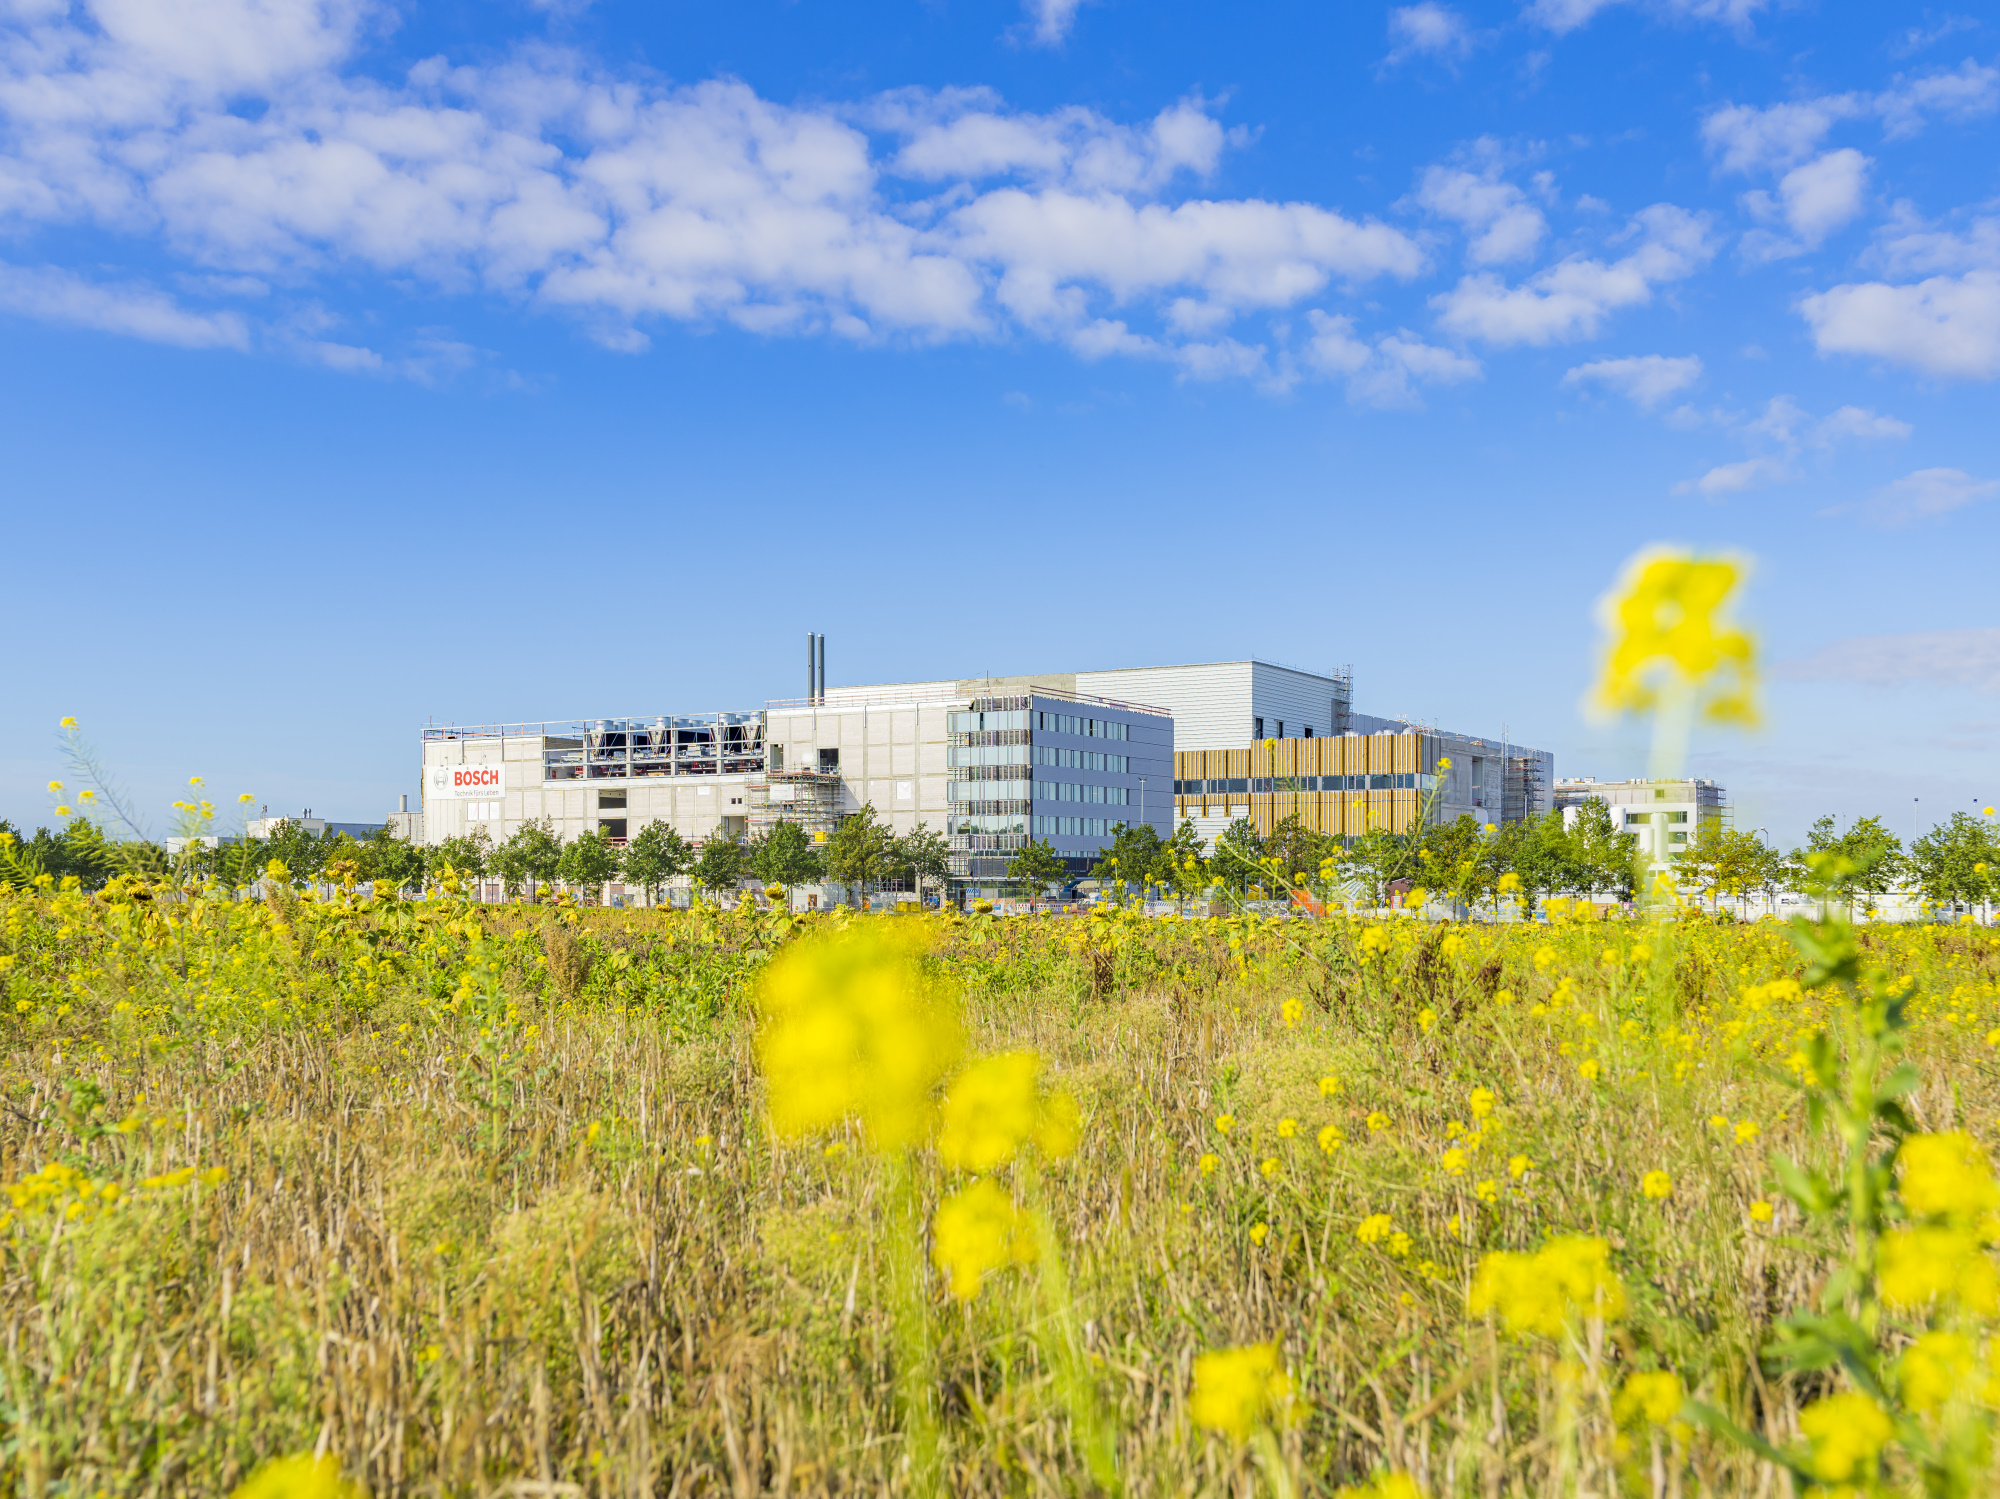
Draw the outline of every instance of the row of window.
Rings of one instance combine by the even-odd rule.
[[[1032,796],[1031,783],[1025,779],[954,781],[947,783],[947,801],[980,801],[996,799],[1015,799],[1026,801]]]
[[[1280,777],[1186,779],[1174,781],[1177,796],[1210,796],[1281,792],[1320,792],[1411,789],[1429,791],[1436,789],[1439,779],[1432,775],[1409,773]]]
[[[1037,799],[1048,801],[1064,801],[1111,805],[1129,805],[1132,799],[1130,787],[1048,782],[1037,782],[1035,793]]]
[[[497,821],[502,819],[502,803],[498,800],[466,802],[466,817],[469,822],[478,822]]]
[[[1270,719],[1271,731],[1268,737],[1282,739],[1286,737],[1285,721],[1281,719]],[[1263,716],[1253,718],[1253,738],[1259,740],[1267,738],[1265,726],[1267,721]],[[1298,729],[1297,737],[1308,739],[1315,737],[1314,725],[1307,724]]]
[[[948,764],[953,767],[992,766],[997,765],[1025,765],[1030,763],[1031,746],[1025,742],[1017,744],[979,744],[951,745],[948,750]]]
[[[1070,749],[1047,745],[1038,745],[1033,748],[1034,763],[1040,765],[1123,774],[1129,771],[1129,756],[1104,752]]]
[[[947,832],[951,835],[988,834],[1027,834],[1029,819],[1026,815],[977,815],[955,814],[947,817]]]
[[[1642,827],[1651,826],[1655,817],[1663,816],[1668,823],[1684,823],[1689,819],[1686,811],[1674,811],[1665,813],[1645,812],[1627,812],[1624,817],[1625,827]]]
[[[948,715],[948,732],[956,734],[1000,730],[1027,730],[1031,727],[1029,711],[1011,711],[1007,712],[954,712]]]
[[[1035,837],[1067,836],[1098,837],[1109,837],[1110,819],[1064,816],[1036,816],[1033,820]]]
[[[1129,725],[1122,722],[1101,720],[1075,715],[1038,711],[1034,715],[1034,728],[1038,731],[1119,740],[1129,740]]]

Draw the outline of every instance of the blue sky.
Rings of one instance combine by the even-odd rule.
[[[75,713],[145,806],[164,809],[191,773],[279,808],[360,820],[414,791],[421,723],[743,708],[799,690],[801,635],[825,631],[834,682],[1239,657],[1354,666],[1358,706],[1551,747],[1561,774],[1638,774],[1642,733],[1583,720],[1597,597],[1636,548],[1660,541],[1747,552],[1770,681],[1762,733],[1701,737],[1694,765],[1731,788],[1740,823],[1792,841],[1818,812],[1886,815],[1900,829],[2000,797],[2000,630],[1992,600],[2000,467],[1992,416],[2000,337],[2000,28],[1970,11],[1696,0],[1377,7],[1079,3],[396,4],[349,0],[0,0],[0,435],[13,635],[0,707],[0,816],[45,821],[58,717]]]

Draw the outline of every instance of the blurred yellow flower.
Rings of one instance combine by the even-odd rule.
[[[1656,1169],[1646,1173],[1641,1182],[1641,1191],[1645,1197],[1655,1200],[1661,1200],[1671,1195],[1673,1188],[1672,1179],[1666,1171]]]
[[[1922,1335],[1905,1351],[1897,1365],[1898,1380],[1904,1402],[1919,1414],[1926,1414],[1944,1405],[1967,1381],[1974,1367],[1974,1353],[1970,1342],[1964,1335],[1934,1329]]]
[[[1526,1154],[1517,1154],[1509,1158],[1508,1167],[1510,1176],[1516,1180],[1522,1178],[1529,1170],[1533,1169],[1533,1162]]]
[[[1267,1223],[1259,1221],[1252,1225],[1248,1231],[1248,1235],[1253,1244],[1261,1247],[1269,1233],[1269,1227]]]
[[[1903,1202],[1912,1215],[1922,1218],[1943,1218],[1953,1222],[1970,1223],[2000,1208],[2000,1186],[1996,1186],[1984,1151],[1968,1132],[1959,1132],[1910,1135],[1903,1142],[1896,1156]]]
[[[1319,1078],[1318,1089],[1321,1097],[1329,1097],[1338,1091],[1340,1084],[1338,1078],[1332,1075],[1326,1075]]]
[[[1386,1131],[1390,1126],[1391,1121],[1384,1111],[1376,1110],[1367,1115],[1366,1124],[1371,1133],[1380,1133]]]
[[[1601,1074],[1601,1063],[1595,1058],[1587,1058],[1579,1064],[1577,1069],[1579,1074],[1585,1081],[1595,1082]]]
[[[330,1456],[318,1458],[306,1453],[265,1463],[234,1491],[231,1499],[363,1499],[363,1489],[341,1478],[338,1462]]]
[[[66,730],[72,730],[76,728],[78,724],[78,720],[73,716],[66,716],[59,721],[59,727]],[[1991,809],[1987,809],[1990,816],[1991,814]]]
[[[871,923],[792,945],[765,969],[758,996],[762,1017],[756,1047],[766,1076],[771,1123],[777,1135],[795,1138],[857,1116],[876,1149],[900,1149],[921,1139],[929,1122],[932,1090],[957,1059],[961,1043],[957,1014],[924,980],[910,937]]]
[[[1735,1141],[1740,1144],[1746,1144],[1755,1140],[1761,1132],[1759,1126],[1755,1121],[1744,1120],[1737,1123],[1734,1130]]]
[[[1012,1264],[1033,1262],[1036,1257],[1035,1239],[1024,1218],[1005,1191],[990,1177],[983,1177],[946,1199],[939,1207],[933,1221],[932,1261],[947,1274],[952,1295],[966,1301],[977,1295],[984,1275]]]
[[[1884,1300],[1895,1306],[1916,1309],[1956,1300],[1972,1311],[1989,1314],[2000,1309],[2000,1278],[1974,1232],[1956,1228],[1927,1226],[1885,1233],[1879,1244],[1878,1279]]]
[[[1495,1105],[1495,1095],[1489,1090],[1483,1087],[1478,1087],[1473,1089],[1468,1098],[1468,1107],[1475,1120],[1483,1120],[1491,1114]]]
[[[1284,1423],[1290,1411],[1293,1386],[1278,1359],[1275,1344],[1260,1344],[1201,1354],[1194,1363],[1194,1385],[1189,1400],[1189,1412],[1196,1423],[1245,1443],[1257,1427]]]
[[[1475,1187],[1475,1195],[1482,1201],[1490,1203],[1497,1200],[1499,1193],[1497,1182],[1491,1179],[1479,1181]]]
[[[1267,1180],[1274,1178],[1280,1169],[1280,1162],[1274,1157],[1269,1157],[1261,1161],[1258,1168],[1260,1172]]]
[[[1303,1004],[1298,998],[1286,998],[1281,1007],[1282,1021],[1286,1029],[1295,1028],[1303,1016],[1304,1010]]]
[[[1294,1138],[1298,1131],[1298,1120],[1289,1117],[1280,1120],[1276,1131],[1281,1139],[1286,1139]]]
[[[1567,1237],[1556,1239],[1534,1254],[1490,1253],[1481,1259],[1468,1300],[1468,1310],[1474,1316],[1496,1311],[1509,1331],[1516,1334],[1531,1332],[1555,1338],[1578,1316],[1599,1316],[1608,1322],[1622,1316],[1626,1303],[1624,1288],[1609,1267],[1609,1245],[1597,1238]]]
[[[1395,1230],[1393,1221],[1389,1215],[1377,1213],[1364,1218],[1356,1227],[1356,1238],[1364,1244],[1377,1244],[1388,1238]]]
[[[52,780],[47,785],[48,791],[52,794],[56,794],[61,792],[65,789],[63,782]]]
[[[1217,1131],[1226,1137],[1232,1129],[1236,1121],[1233,1115],[1225,1113],[1216,1115],[1213,1122]]]
[[[1075,1148],[1077,1129],[1075,1104],[1063,1093],[1050,1094],[1039,1085],[1041,1059],[1034,1052],[1018,1051],[986,1057],[970,1065],[951,1083],[941,1107],[937,1149],[948,1165],[972,1172],[987,1172],[1009,1160],[1032,1140],[1049,1160],[1063,1157]]]
[[[1773,1205],[1769,1201],[1759,1200],[1751,1203],[1749,1209],[1749,1214],[1753,1221],[1760,1223],[1768,1223],[1773,1221],[1774,1213]]]
[[[1885,1412],[1867,1395],[1852,1391],[1831,1395],[1805,1408],[1799,1415],[1799,1429],[1812,1442],[1812,1472],[1828,1483],[1869,1483],[1874,1477],[1879,1454],[1893,1434],[1893,1424]]]
[[[1335,1499],[1425,1499],[1422,1489],[1407,1472],[1394,1471],[1374,1479],[1365,1485],[1343,1487],[1335,1492]]]
[[[1727,608],[1747,569],[1742,560],[1704,557],[1652,548],[1635,557],[1599,607],[1608,638],[1603,670],[1593,697],[1600,708],[1615,713],[1646,713],[1657,707],[1663,684],[1690,692],[1710,719],[1748,723],[1755,721],[1756,650],[1749,636],[1726,621]]]
[[[1328,1124],[1318,1132],[1317,1143],[1322,1152],[1330,1154],[1344,1142],[1344,1135],[1338,1125]]]
[[[1220,1157],[1213,1153],[1205,1153],[1198,1159],[1198,1169],[1203,1176],[1213,1175],[1220,1165]]]
[[[1664,1425],[1674,1418],[1684,1402],[1684,1389],[1678,1376],[1670,1371],[1640,1371],[1628,1376],[1613,1402],[1614,1420],[1620,1425],[1630,1425],[1641,1419],[1652,1425]]]

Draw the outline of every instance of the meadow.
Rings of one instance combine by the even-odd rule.
[[[1723,924],[1679,906],[1616,922],[1558,903],[1546,925],[1361,919],[789,915],[763,906],[627,912],[301,893],[276,883],[250,901],[117,879],[95,896],[51,882],[0,894],[0,1175],[12,1200],[0,1231],[0,1473],[15,1494],[672,1494],[1650,1494],[1990,1492],[1995,1190],[1982,1148],[1995,1131],[2000,942],[1984,927]]]

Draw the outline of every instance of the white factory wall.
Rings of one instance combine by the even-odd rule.
[[[1308,725],[1316,737],[1332,732],[1336,683],[1330,678],[1258,661],[1240,661],[1080,672],[1073,676],[1077,691],[1162,708],[1173,715],[1176,750],[1238,749],[1252,742],[1258,717],[1265,719],[1265,737],[1277,737],[1277,725],[1282,719],[1285,737],[1303,737]]]

